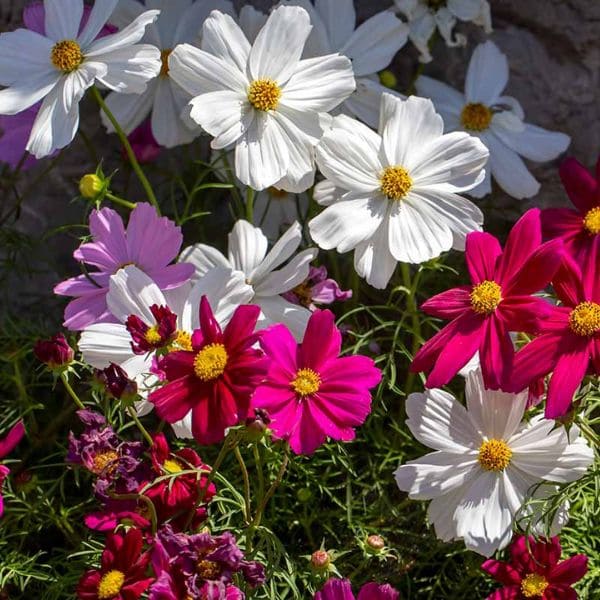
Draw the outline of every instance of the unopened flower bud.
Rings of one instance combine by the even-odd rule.
[[[260,409],[254,409],[255,415],[254,417],[247,418],[245,422],[246,429],[245,430],[245,437],[250,441],[259,441],[267,430],[271,420],[266,410]]]
[[[59,333],[48,340],[38,340],[34,346],[33,351],[38,360],[46,364],[51,370],[61,370],[66,368],[73,361],[74,355],[74,351],[69,345],[63,334]]]
[[[313,496],[312,491],[308,488],[302,488],[297,491],[297,497],[299,501],[305,503],[311,500],[312,496]]]
[[[80,179],[79,188],[81,196],[87,199],[95,199],[104,189],[105,185],[102,179],[97,174],[86,174]]]
[[[138,390],[136,382],[130,379],[125,371],[118,364],[112,363],[106,369],[96,372],[96,377],[103,382],[106,390],[113,397],[125,403],[133,402],[137,397]]]
[[[323,571],[328,569],[331,563],[331,555],[326,551],[321,549],[312,553],[310,560],[311,566],[314,570],[319,571]]]
[[[388,88],[396,88],[398,83],[397,79],[393,72],[389,70],[382,70],[379,74],[380,83],[384,86]]]
[[[384,538],[376,534],[367,536],[366,544],[367,548],[375,553],[378,553],[383,550],[385,546],[385,542]]]

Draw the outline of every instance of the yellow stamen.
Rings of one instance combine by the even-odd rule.
[[[123,572],[116,570],[111,570],[103,576],[99,584],[97,593],[100,600],[107,600],[118,595],[125,581],[125,575]]]
[[[173,459],[166,459],[162,465],[164,470],[168,473],[172,474],[180,472],[183,470],[181,464],[177,461]]]
[[[572,331],[578,335],[585,337],[594,335],[600,331],[600,304],[593,302],[583,302],[576,306],[571,312],[569,316],[569,324]]]
[[[252,82],[248,89],[247,96],[250,103],[255,109],[263,111],[268,111],[276,109],[279,103],[281,96],[281,90],[277,83],[270,79],[259,79]]]
[[[600,207],[595,207],[586,213],[583,222],[584,226],[589,233],[595,235],[600,233]]]
[[[482,131],[488,128],[492,120],[493,114],[490,108],[483,104],[479,103],[468,103],[462,110],[460,119],[462,124],[465,129],[473,131]]]
[[[295,378],[291,381],[291,386],[297,394],[303,397],[316,393],[320,388],[322,382],[319,374],[313,370],[308,368],[304,368],[297,371]]]
[[[544,576],[537,573],[531,573],[526,575],[521,582],[521,591],[524,597],[529,598],[541,598],[549,584],[549,583]]]
[[[50,58],[53,65],[58,69],[66,73],[71,72],[77,69],[83,61],[83,55],[80,47],[77,41],[73,40],[64,40],[55,44],[52,48]]]
[[[119,457],[116,451],[112,450],[108,450],[94,456],[92,469],[94,473],[101,474],[106,471],[110,474],[116,470]]]
[[[488,315],[494,312],[502,300],[501,290],[501,286],[494,281],[486,280],[473,287],[470,296],[472,309],[479,314],[484,314]]]
[[[495,439],[491,439],[483,442],[479,450],[478,460],[482,468],[488,471],[503,471],[510,463],[512,455],[512,451],[508,445],[504,440]]]
[[[217,378],[222,375],[226,367],[228,360],[228,355],[224,345],[219,343],[214,343],[206,346],[201,350],[197,354],[194,361],[194,370],[197,377],[204,381],[209,381]]]
[[[387,166],[380,177],[381,187],[381,192],[389,199],[398,201],[403,199],[412,187],[413,181],[408,172],[403,166]]]
[[[174,341],[172,345],[171,350],[179,350],[192,351],[193,349],[191,337],[191,334],[187,332],[182,330],[178,330]]]
[[[158,326],[154,325],[148,329],[144,335],[144,338],[148,344],[152,345],[156,345],[160,343],[162,339],[162,337],[158,330]]]
[[[213,561],[207,560],[205,559],[198,562],[196,567],[196,571],[201,578],[205,580],[216,580],[221,574],[222,570],[219,564]]]
[[[172,52],[172,49],[162,49],[161,52],[161,66],[160,77],[169,77],[169,65],[168,61],[169,57]]]

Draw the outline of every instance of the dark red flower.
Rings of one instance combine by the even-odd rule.
[[[171,343],[176,336],[177,332],[177,315],[170,310],[167,306],[159,306],[155,304],[150,307],[150,311],[155,318],[156,324],[152,326],[147,325],[142,319],[135,315],[131,315],[127,318],[126,327],[130,334],[133,340],[131,346],[134,353],[140,355],[163,347]]]
[[[48,340],[39,340],[34,344],[33,352],[38,359],[52,369],[58,369],[66,367],[73,361],[74,355],[74,351],[69,345],[63,334],[59,333]]]
[[[481,568],[505,586],[488,596],[487,600],[576,600],[578,596],[576,592],[571,586],[583,577],[587,571],[587,556],[580,554],[559,562],[562,550],[558,537],[536,541],[533,537],[518,536],[512,544],[510,549],[511,557],[508,563],[491,559],[484,562]]]
[[[109,367],[102,370],[97,370],[95,374],[97,378],[105,387],[108,393],[117,399],[132,400],[136,398],[138,394],[138,388],[136,382],[130,379],[124,369],[115,363],[110,363]]]
[[[102,556],[100,569],[87,571],[81,578],[77,587],[77,595],[80,600],[137,600],[148,588],[155,579],[146,577],[146,570],[150,560],[149,552],[142,553],[142,533],[137,529],[131,529],[125,535],[119,534],[109,534]]]
[[[238,307],[228,325],[222,330],[215,318],[207,298],[202,296],[200,307],[200,329],[194,331],[192,338],[192,351],[172,351],[159,361],[159,369],[163,372],[168,383],[150,394],[149,399],[155,406],[159,417],[170,423],[182,420],[191,410],[192,416],[192,433],[199,444],[212,444],[222,440],[226,428],[235,425],[248,416],[251,395],[266,374],[268,362],[261,351],[255,348],[258,336],[254,331],[261,308],[255,305]]]

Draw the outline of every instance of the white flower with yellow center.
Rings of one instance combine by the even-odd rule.
[[[400,490],[408,491],[411,499],[431,500],[427,515],[439,539],[446,541],[462,538],[468,548],[487,556],[510,543],[515,520],[526,500],[533,495],[544,496],[543,488],[580,479],[593,461],[593,451],[577,431],[567,432],[565,428],[539,415],[526,422],[522,422],[527,400],[527,390],[517,395],[485,390],[479,370],[467,375],[466,390],[467,409],[446,392],[438,389],[410,395],[406,402],[407,425],[417,440],[436,451],[398,467],[394,475]]]
[[[122,367],[130,378],[135,380],[142,400],[135,405],[138,414],[143,415],[151,411],[154,406],[144,399],[159,380],[152,372],[154,353],[134,354],[131,343],[133,339],[125,324],[130,315],[138,316],[150,328],[147,335],[156,334],[156,322],[150,310],[151,305],[168,306],[177,316],[177,335],[173,343],[172,349],[191,349],[191,333],[199,327],[199,309],[201,297],[206,295],[218,321],[222,326],[226,325],[237,307],[248,302],[252,297],[252,290],[241,275],[232,273],[230,268],[215,268],[207,275],[198,279],[193,286],[188,284],[175,289],[162,292],[155,282],[136,266],[130,265],[121,269],[110,278],[107,306],[119,322],[93,324],[82,331],[78,346],[86,363],[98,369],[104,369],[114,362]],[[189,415],[181,421],[173,424],[174,431],[180,437],[192,437]],[[148,337],[150,343],[158,341]]]
[[[201,50],[185,43],[174,49],[169,58],[170,77],[192,96],[190,117],[213,137],[212,149],[223,149],[235,144],[235,172],[239,180],[256,190],[262,190],[279,183],[285,178],[286,191],[300,192],[310,187],[314,178],[314,148],[323,134],[320,116],[336,107],[354,91],[355,85],[350,59],[336,54],[301,61],[303,49],[311,30],[309,15],[303,8],[288,6],[274,9],[252,45],[233,18],[215,10],[203,26]]]
[[[394,0],[397,11],[406,18],[410,29],[409,38],[419,51],[421,62],[430,62],[432,58],[428,43],[437,28],[448,47],[465,46],[467,39],[463,34],[453,34],[454,28],[459,20],[465,22],[471,22],[484,28],[485,33],[492,33],[490,4],[487,0]]]
[[[466,236],[469,232],[481,229],[483,218],[481,211],[471,202],[456,194],[476,186],[484,177],[483,167],[488,157],[487,148],[476,138],[464,133],[443,134],[443,122],[430,101],[413,96],[403,100],[388,94],[382,94],[379,134],[359,122],[344,116],[336,117],[332,129],[325,134],[316,151],[317,164],[327,180],[316,185],[315,199],[328,207],[308,224],[311,236],[320,247],[345,252],[354,249],[354,266],[359,275],[376,288],[386,288],[398,261],[418,264],[429,260],[452,248],[463,250]]]
[[[17,114],[44,99],[32,129],[26,149],[38,158],[51,154],[54,150],[65,147],[73,140],[79,125],[79,102],[87,89],[97,82],[116,92],[138,94],[143,92],[149,80],[160,72],[160,52],[153,46],[137,43],[144,34],[145,28],[157,18],[159,11],[153,10],[144,12],[119,32],[96,39],[115,7],[117,0],[95,0],[86,25],[81,29],[84,7],[83,0],[44,0],[46,36],[26,29],[0,34],[0,84],[7,87],[0,91],[0,114]]]
[[[538,193],[540,184],[528,170],[521,157],[538,162],[552,160],[565,151],[570,142],[570,137],[562,133],[550,131],[524,122],[525,115],[520,103],[513,97],[502,95],[510,77],[507,58],[492,41],[477,46],[471,58],[466,77],[464,94],[443,83],[425,76],[419,77],[416,83],[417,93],[431,99],[444,119],[445,130],[449,132],[462,130],[480,138],[489,150],[490,158],[486,179],[475,189],[469,192],[473,197],[482,197],[491,192],[491,175],[506,193],[518,199],[531,197]]]
[[[124,27],[148,8],[160,9],[161,12],[156,22],[148,27],[142,40],[159,48],[162,64],[160,72],[148,85],[144,93],[139,95],[126,95],[111,93],[106,100],[111,111],[126,133],[130,133],[150,115],[152,132],[159,145],[170,148],[178,145],[190,143],[200,132],[199,127],[190,127],[189,120],[182,118],[182,114],[191,96],[171,79],[168,64],[169,55],[178,44],[187,43],[198,45],[200,41],[200,33],[204,22],[212,10],[217,9],[223,12],[233,13],[233,4],[227,0],[135,0],[120,0],[109,22],[120,28]],[[115,131],[103,112],[102,121],[109,131]]]

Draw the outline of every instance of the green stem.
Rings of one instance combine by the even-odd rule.
[[[237,437],[233,437],[235,432],[230,432],[225,439],[217,457],[207,477],[203,488],[202,488],[198,504],[202,504],[207,491],[214,477],[214,475],[220,467],[228,452],[232,449],[236,447],[238,442]]]
[[[410,267],[407,263],[401,263],[401,269],[403,284],[406,289],[407,309],[411,317],[412,327],[412,346],[411,353],[413,358],[419,347],[421,340],[421,326],[418,308],[415,295],[416,291],[417,276],[414,281],[411,278]],[[407,395],[412,389],[415,377],[415,373],[409,373],[406,383],[406,391]]]
[[[146,193],[148,200],[156,209],[160,215],[160,209],[151,185],[145,175],[138,162],[127,136],[105,102],[96,86],[92,86],[91,89],[94,97],[101,109],[106,115],[116,132],[125,150],[131,165]]]
[[[130,415],[134,421],[136,425],[150,446],[151,448],[154,444],[154,441],[139,419],[135,410],[133,407],[127,407]]]
[[[69,382],[65,372],[60,373],[60,377],[67,391],[79,409],[85,410],[85,406],[79,398],[71,386]]]
[[[286,445],[284,457],[276,478],[267,491],[259,506],[251,527],[255,528],[259,526],[265,509],[268,503],[281,483],[289,462],[289,446]]]
[[[251,516],[250,489],[250,483],[249,478],[248,471],[241,453],[238,445],[234,449],[234,454],[239,465],[241,470],[243,480],[244,494],[245,513],[245,517],[246,523],[250,523]]]
[[[263,470],[262,459],[259,448],[256,442],[252,447],[255,464],[257,473],[258,487],[258,497],[262,498],[264,494],[264,475]]]
[[[136,203],[133,203],[126,200],[115,195],[110,192],[106,192],[104,196],[116,204],[120,205],[131,210],[132,210],[136,207]]]
[[[248,186],[246,194],[246,219],[249,223],[253,224],[254,215],[253,217],[254,206],[255,190]]]

